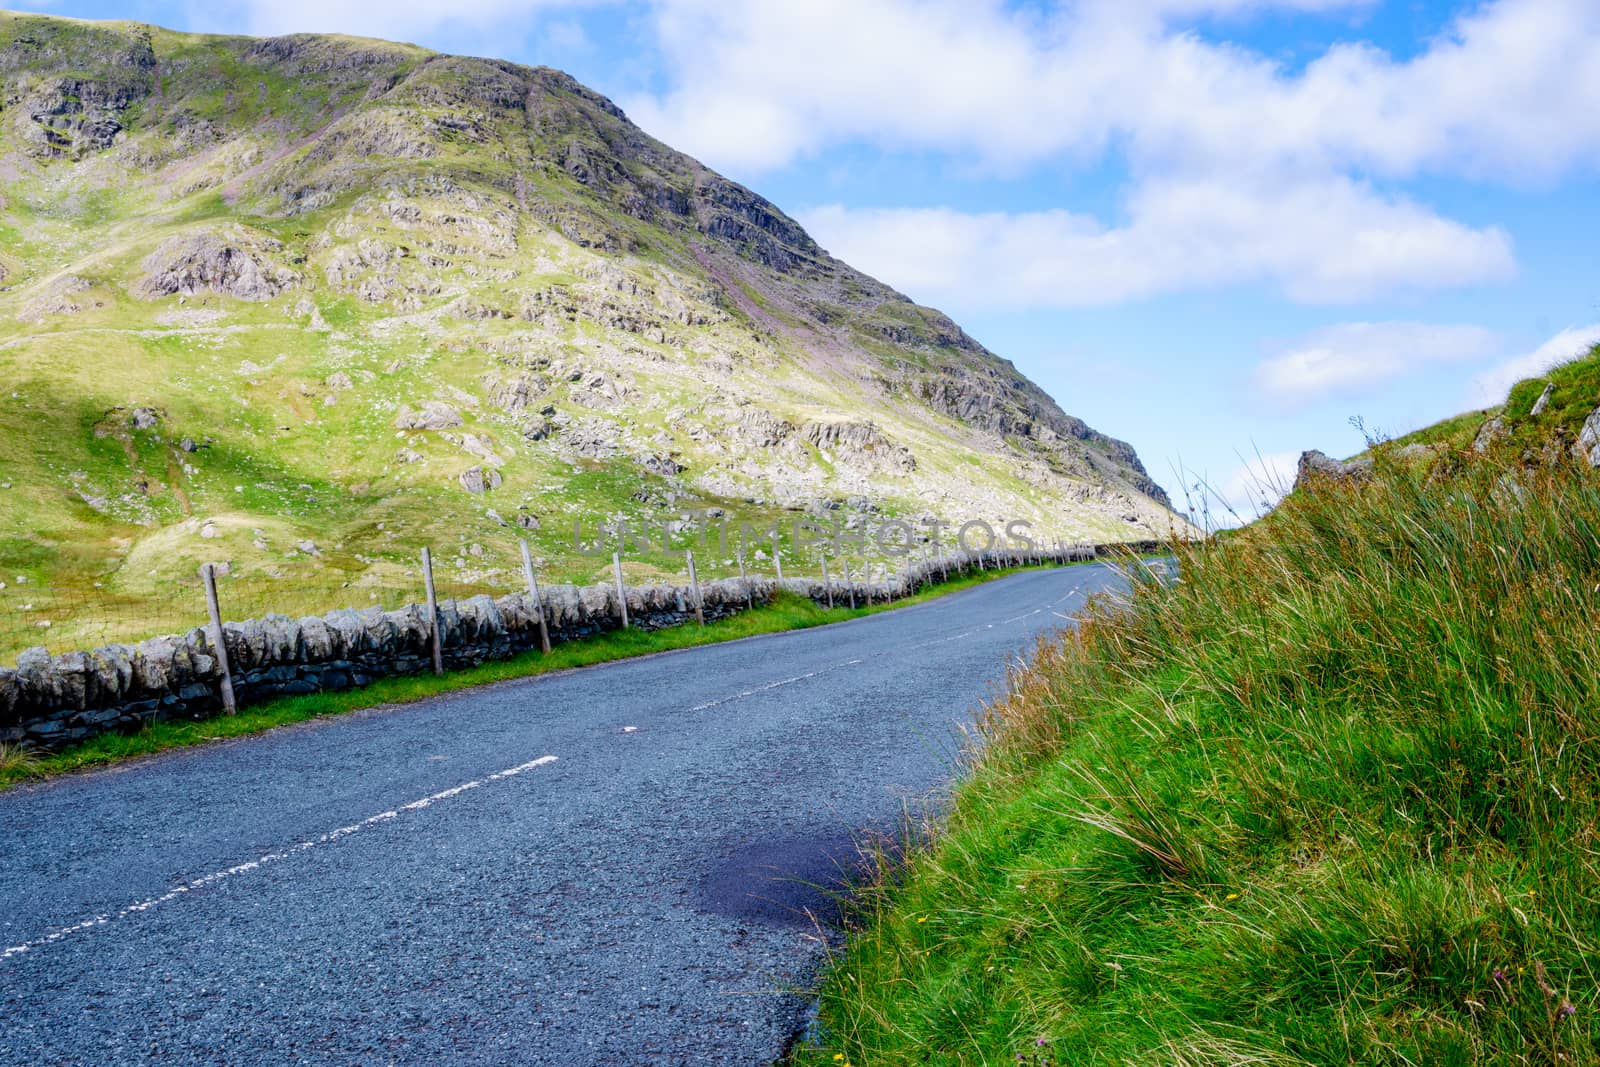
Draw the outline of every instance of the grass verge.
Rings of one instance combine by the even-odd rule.
[[[383,678],[364,688],[284,698],[242,709],[238,714],[197,721],[162,721],[129,735],[106,735],[53,753],[0,745],[0,791],[27,780],[39,779],[177,748],[261,732],[272,728],[377,706],[407,703],[471,687],[638,656],[839,622],[916,604],[1030,568],[1012,568],[957,576],[893,603],[831,610],[792,594],[781,594],[773,603],[704,626],[688,625],[652,631],[631,629],[555,645],[548,657],[536,651],[439,676],[428,674]]]
[[[793,1054],[803,1067],[921,1064],[1541,1064],[1600,1064],[1600,501],[1600,476],[1563,459],[1546,468],[1459,453],[1438,457],[1430,469],[1394,461],[1380,448],[1371,482],[1295,493],[1271,517],[1225,542],[1179,548],[1181,583],[1139,582],[1123,602],[1100,601],[1072,635],[1044,645],[986,717],[986,742],[931,839],[862,895],[851,936],[821,987],[820,1044]]]

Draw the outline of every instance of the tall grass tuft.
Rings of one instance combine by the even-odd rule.
[[[1096,602],[1078,627],[1044,644],[983,722],[984,743],[931,847],[915,851],[881,891],[862,896],[866,914],[822,989],[825,1048],[801,1050],[799,1063],[1007,1063],[1600,1064],[1600,577],[1600,475],[1567,461],[1528,466],[1465,452],[1417,462],[1380,446],[1372,479],[1296,491],[1266,520],[1221,541],[1175,546],[1180,579],[1139,571],[1126,598]]]

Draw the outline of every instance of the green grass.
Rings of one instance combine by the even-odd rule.
[[[1469,448],[1489,417],[1499,416],[1507,426],[1511,440],[1524,450],[1541,448],[1559,433],[1573,440],[1587,418],[1600,404],[1600,345],[1550,368],[1543,376],[1523,380],[1512,386],[1504,406],[1466,412],[1404,435],[1392,441],[1394,445],[1441,445],[1458,449]],[[1548,384],[1551,394],[1544,410],[1536,418],[1530,412]]]
[[[1396,439],[1393,444],[1401,447],[1414,444],[1425,445],[1445,445],[1456,448],[1465,448],[1469,446],[1486,419],[1494,413],[1494,409],[1484,409],[1464,413],[1412,432]]]
[[[282,726],[378,706],[404,704],[463,689],[634,657],[844,621],[920,603],[1029,568],[1014,568],[958,575],[893,603],[848,608],[841,599],[833,610],[792,594],[780,594],[773,602],[702,627],[693,624],[652,631],[631,629],[555,645],[548,656],[536,651],[439,676],[427,674],[385,678],[361,689],[283,698],[240,710],[238,714],[197,721],[156,722],[133,734],[103,736],[53,753],[0,744],[0,791],[17,784],[172,749],[257,733]]]
[[[987,744],[957,789],[946,818],[861,895],[852,935],[821,986],[822,1046],[795,1052],[795,1064],[1589,1064],[1600,1063],[1600,634],[1600,475],[1563,459],[1525,466],[1517,446],[1499,454],[1450,454],[1428,469],[1380,453],[1373,482],[1291,495],[1271,517],[1223,542],[1179,547],[1182,582],[1141,581],[1123,602],[1101,601],[1071,638],[1045,643],[986,719]]]

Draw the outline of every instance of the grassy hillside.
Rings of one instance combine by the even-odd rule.
[[[1394,442],[1398,447],[1412,444],[1441,445],[1462,449],[1471,447],[1482,435],[1484,446],[1510,444],[1510,449],[1531,459],[1531,453],[1574,445],[1584,424],[1600,402],[1600,344],[1583,353],[1574,353],[1574,357],[1555,365],[1540,376],[1522,380],[1512,387],[1503,406],[1468,412],[1407,434]],[[1545,402],[1537,414],[1533,413],[1543,396]]]
[[[987,719],[988,746],[957,793],[948,823],[864,901],[861,923],[822,991],[822,1047],[797,1053],[799,1064],[1600,1064],[1600,475],[1530,436],[1527,409],[1543,384],[1518,386],[1505,412],[1509,436],[1484,452],[1440,449],[1423,462],[1382,445],[1371,480],[1301,488],[1267,519],[1222,542],[1180,549],[1182,581],[1139,580],[1127,603],[1103,603],[1066,639],[1044,644]],[[1550,375],[1568,421],[1600,407],[1599,353]]]
[[[59,649],[198,622],[196,564],[225,559],[231,615],[415,600],[417,549],[433,545],[449,592],[506,590],[520,583],[517,537],[528,537],[551,579],[595,581],[602,565],[572,550],[572,522],[693,525],[692,512],[715,508],[759,524],[781,517],[1028,520],[1049,536],[1107,542],[1164,535],[1176,521],[1129,446],[1090,429],[944,316],[835,261],[776,206],[642,133],[613,104],[557,71],[353,38],[301,35],[263,40],[175,33],[144,25],[0,14],[0,468],[0,659],[35,641]],[[682,553],[633,553],[634,579],[680,573]],[[705,574],[734,572],[732,554],[701,554]]]

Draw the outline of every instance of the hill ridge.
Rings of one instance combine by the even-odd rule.
[[[384,584],[416,543],[463,539],[462,580],[514,576],[515,561],[487,542],[503,522],[534,537],[537,554],[558,569],[581,567],[557,536],[569,519],[716,508],[869,517],[1025,519],[1052,538],[1138,541],[1183,527],[1130,445],[1095,431],[950,320],[833,258],[776,205],[642,132],[613,103],[561,71],[359,38],[308,35],[256,38],[181,34],[140,23],[95,23],[13,13],[0,15],[0,347],[0,367],[21,389],[0,411],[0,453],[18,472],[12,523],[0,531],[0,565],[34,567],[38,580],[89,578],[149,597],[147,551],[164,581],[221,552],[254,576]],[[452,409],[445,425],[406,426],[400,412],[433,403]],[[345,544],[341,558],[287,554],[302,539]],[[172,531],[186,521],[211,525],[211,545]],[[158,425],[133,427],[131,411],[158,411]],[[34,563],[39,538],[54,547]]]

